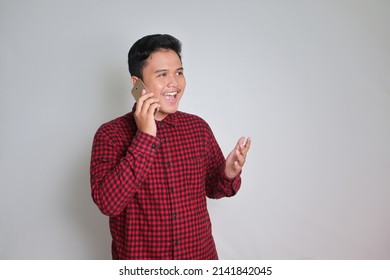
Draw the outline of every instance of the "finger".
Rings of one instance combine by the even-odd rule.
[[[245,143],[245,145],[244,143],[241,147],[240,145],[240,150],[242,154],[247,155],[245,154],[249,151],[251,144],[251,137],[248,137]]]
[[[235,149],[239,149],[244,143],[245,139],[245,137],[240,137],[240,138],[237,143],[235,147]]]
[[[234,171],[238,173],[242,170],[242,168],[236,160],[234,163]]]
[[[248,137],[244,146],[246,147],[250,147],[251,143],[251,139],[252,141],[251,137]]]
[[[145,89],[144,91],[143,89],[142,94],[138,100],[139,105],[142,107],[145,102],[152,98],[154,98],[154,94],[151,92],[145,92]]]
[[[153,103],[149,106],[148,110],[148,114],[152,114],[154,115],[159,109],[161,105],[160,104],[158,100],[156,100],[158,101]]]
[[[146,107],[147,110],[152,104],[160,102],[159,101],[159,99],[155,97],[151,97],[149,98],[144,101],[143,100],[143,104],[142,107]]]
[[[136,104],[136,111],[139,112],[142,110],[143,106],[145,101],[153,96],[153,93],[148,93],[144,92],[144,91],[143,89],[142,94],[138,100]]]
[[[141,112],[145,114],[148,114],[149,111],[151,106],[154,104],[159,103],[159,99],[157,98],[151,97],[147,99],[142,103],[142,105]]]
[[[142,90],[142,92],[140,98],[139,97],[138,102],[142,102],[151,97],[154,95],[152,92],[146,92],[146,90]]]
[[[237,160],[234,162],[236,162],[242,167],[244,165],[245,161],[245,155],[244,155],[238,150],[236,150],[236,154],[235,152]]]

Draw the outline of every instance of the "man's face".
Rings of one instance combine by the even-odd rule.
[[[154,97],[158,98],[161,106],[155,116],[156,120],[161,120],[169,114],[175,113],[178,110],[179,102],[185,90],[186,82],[181,61],[178,55],[172,50],[162,50],[154,52],[150,55],[143,70],[143,80],[148,90],[154,94]]]

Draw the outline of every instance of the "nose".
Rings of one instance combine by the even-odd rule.
[[[178,76],[176,75],[170,75],[170,77],[168,83],[168,87],[178,87],[179,83],[178,80]]]

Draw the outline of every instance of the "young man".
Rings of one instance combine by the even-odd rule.
[[[206,196],[210,198],[232,197],[239,190],[241,182],[240,176],[250,144],[250,137],[245,143],[245,137],[240,139],[231,153],[225,159],[207,123],[199,117],[178,111],[179,102],[184,92],[186,84],[181,58],[181,43],[175,38],[169,35],[150,35],[140,39],[131,48],[128,55],[129,69],[133,85],[139,78],[143,81],[148,91],[144,90],[130,113],[105,124],[98,129],[93,142],[91,165],[91,179],[92,197],[102,213],[110,217],[110,227],[112,238],[112,259],[218,259],[212,234],[211,225],[206,203]]]

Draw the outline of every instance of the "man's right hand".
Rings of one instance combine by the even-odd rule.
[[[139,131],[149,134],[156,137],[157,129],[155,121],[154,116],[155,111],[159,109],[160,107],[159,99],[154,97],[153,98],[153,93],[146,93],[146,90],[143,90],[141,96],[137,102],[135,111],[134,115],[137,126]]]

